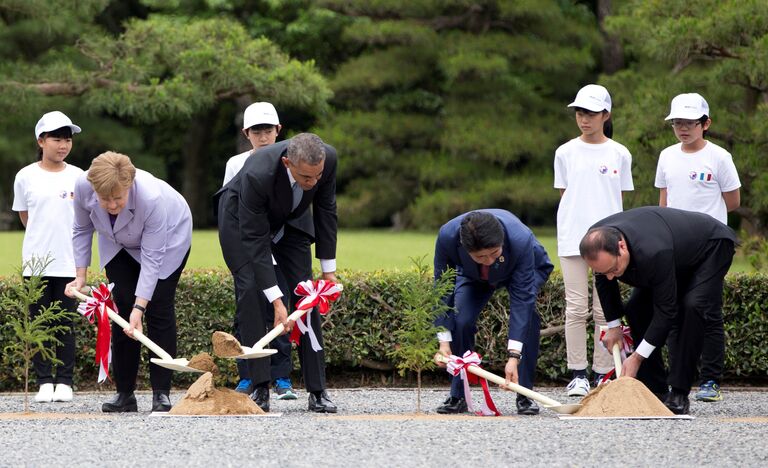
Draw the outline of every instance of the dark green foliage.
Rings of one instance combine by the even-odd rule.
[[[408,306],[401,293],[401,285],[416,281],[419,276],[414,272],[357,272],[341,271],[338,275],[345,291],[323,319],[326,358],[329,368],[329,379],[333,384],[334,370],[358,372],[368,369],[396,369],[388,353],[398,345],[397,332],[403,327],[404,311]],[[768,340],[768,318],[765,305],[768,301],[768,276],[761,274],[741,274],[727,276],[724,303],[725,326],[727,339],[725,380],[765,379],[768,375],[768,351],[764,345]],[[220,270],[186,272],[182,277],[177,296],[177,318],[179,333],[179,356],[190,357],[202,351],[211,351],[210,336],[214,330],[231,331],[234,299],[230,274]],[[541,380],[563,380],[570,376],[566,368],[564,336],[560,328],[564,322],[564,297],[561,277],[554,273],[538,297],[538,310],[542,318],[543,335],[537,373]],[[488,363],[485,367],[492,372],[501,373],[506,362],[506,344],[508,313],[507,296],[503,291],[495,294],[479,319],[477,337],[478,351]],[[98,369],[94,362],[95,333],[93,327],[82,321],[76,325],[78,352],[75,376],[77,386],[95,386]],[[6,363],[0,369],[0,391],[19,390],[24,383],[13,373],[13,366]],[[216,362],[223,369],[219,384],[232,386],[237,380],[234,360],[220,360]],[[174,386],[187,386],[195,380],[192,374],[174,373]],[[0,348],[16,338],[7,326],[0,331]],[[144,358],[138,384],[145,389],[148,385],[147,357]],[[3,290],[18,282],[14,278],[0,281]],[[434,371],[438,379],[443,378],[443,371]],[[431,287],[431,278],[422,278]]]

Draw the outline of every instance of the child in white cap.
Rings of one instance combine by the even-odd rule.
[[[567,106],[575,109],[575,120],[581,132],[580,136],[565,143],[556,150],[554,165],[554,187],[560,191],[561,199],[557,214],[557,231],[558,251],[566,296],[565,329],[568,368],[573,371],[573,378],[567,386],[568,396],[584,396],[590,391],[590,382],[587,375],[587,323],[592,316],[595,324],[592,370],[595,375],[595,386],[614,366],[611,354],[599,344],[599,326],[607,324],[593,283],[592,315],[589,311],[589,267],[579,254],[579,243],[590,227],[599,220],[623,210],[622,192],[634,190],[631,169],[631,155],[627,148],[612,139],[611,109],[613,105],[608,90],[601,85],[590,84],[581,88],[573,102]]]
[[[705,139],[707,131],[711,125],[709,105],[703,97],[695,92],[677,95],[671,102],[670,114],[664,119],[669,122],[679,143],[665,149],[660,153],[654,186],[660,189],[659,205],[708,214],[727,225],[727,213],[740,207],[740,181],[731,154],[721,147]],[[722,312],[716,317],[705,317],[705,331],[701,363],[701,386],[696,395],[697,400],[710,402],[723,400],[719,385],[723,370],[725,347]]]
[[[45,288],[41,299],[30,308],[30,315],[35,316],[41,308],[49,306],[59,300],[61,308],[75,313],[77,307],[76,301],[64,294],[65,286],[75,278],[75,268],[72,241],[74,187],[77,179],[83,170],[65,162],[72,148],[72,136],[82,130],[60,111],[53,111],[43,115],[34,127],[38,148],[38,161],[23,168],[16,175],[14,183],[14,198],[12,209],[18,213],[25,230],[22,251],[22,259],[25,264],[34,258],[51,260],[43,272],[34,272],[42,275]],[[56,358],[62,362],[57,368],[54,376],[51,362],[43,359],[39,354],[32,359],[39,389],[35,397],[35,402],[71,401],[73,397],[72,385],[75,362],[75,339],[72,319],[66,318],[59,323],[70,328],[57,336],[62,345],[56,346]],[[26,267],[23,274],[27,278],[33,273]]]
[[[275,143],[282,127],[275,107],[270,102],[256,102],[248,106],[244,111],[242,132],[246,139],[251,143],[252,149],[231,157],[227,162],[223,184],[226,185],[242,168],[247,158],[256,153],[261,148]],[[278,400],[291,400],[298,399],[292,388],[290,377],[292,366],[290,354],[292,348],[287,335],[282,335],[273,341],[273,344],[279,351],[271,357],[271,371]],[[239,381],[235,391],[249,394],[254,393],[254,389],[246,366],[242,360],[238,360],[237,365],[239,376]],[[240,339],[238,317],[234,319],[234,335]]]

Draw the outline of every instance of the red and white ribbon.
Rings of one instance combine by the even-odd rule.
[[[622,326],[621,327],[622,336],[620,344],[620,353],[622,362],[626,360],[627,356],[633,352],[634,348],[634,343],[631,334],[631,330],[629,326]],[[615,368],[610,371],[601,379],[600,384],[604,383],[610,379],[615,373]],[[606,330],[601,330],[599,338],[601,347],[607,350],[601,341],[605,337]]]
[[[464,388],[464,394],[469,411],[481,416],[500,416],[501,414],[496,408],[490,393],[487,380],[467,372],[467,367],[474,366],[480,368],[481,356],[475,352],[467,350],[462,357],[451,355],[447,364],[447,371],[454,376],[460,376],[463,382]],[[477,385],[478,381],[481,385],[483,390],[484,397],[483,401],[478,410],[475,409],[470,390],[470,383]]]
[[[111,297],[111,291],[114,286],[113,282],[108,285],[102,283],[98,286],[91,289],[92,298],[88,298],[86,302],[80,303],[77,310],[92,324],[97,317],[96,363],[99,365],[99,371],[98,382],[100,383],[109,378],[108,369],[111,362],[111,331],[109,319],[106,308],[108,307],[117,313],[116,307]]]
[[[299,296],[305,296],[296,303],[296,309],[300,310],[305,309],[309,309],[305,316],[300,318],[296,321],[296,325],[291,332],[290,341],[298,345],[301,334],[308,334],[313,351],[318,351],[323,350],[311,325],[310,315],[316,306],[320,315],[326,315],[330,307],[330,303],[338,299],[341,293],[341,289],[336,283],[320,279],[322,280],[309,280],[299,283],[295,288],[294,293]]]

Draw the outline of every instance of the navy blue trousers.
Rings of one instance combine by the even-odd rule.
[[[481,312],[493,294],[496,289],[486,282],[479,282],[460,276],[456,280],[456,284],[453,301],[455,310],[455,328],[451,330],[452,334],[451,350],[454,355],[461,356],[468,350],[475,351],[475,335],[477,331],[477,321]],[[540,316],[535,310],[527,331],[523,340],[522,358],[518,367],[519,384],[532,390],[534,380],[539,348],[540,326]],[[464,388],[460,377],[451,377],[451,396],[458,398],[464,397]]]

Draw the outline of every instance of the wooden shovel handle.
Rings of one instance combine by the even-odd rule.
[[[173,360],[174,358],[159,346],[152,341],[140,331],[134,330],[133,334],[136,339],[152,351],[163,360]],[[112,321],[116,323],[125,330],[131,327],[125,320],[109,307],[106,307],[107,314]],[[69,291],[78,299],[84,302],[90,298],[73,288],[69,288]]]
[[[251,349],[253,351],[262,349],[273,340],[283,333],[285,329],[283,323],[280,323],[252,346]],[[295,311],[287,317],[287,320],[295,322],[313,308],[301,309]],[[336,284],[340,291],[343,290],[343,286],[340,284]]]
[[[546,406],[561,406],[562,404],[550,398],[519,385],[511,382],[507,384],[505,379],[476,366],[469,366],[466,371],[499,385],[504,386],[517,393],[532,399]],[[440,354],[438,354],[438,359],[447,364],[451,360]]]
[[[613,347],[612,351],[615,367],[615,372],[616,378],[620,377],[622,370],[622,364],[620,351],[620,347],[619,343],[615,343]]]

